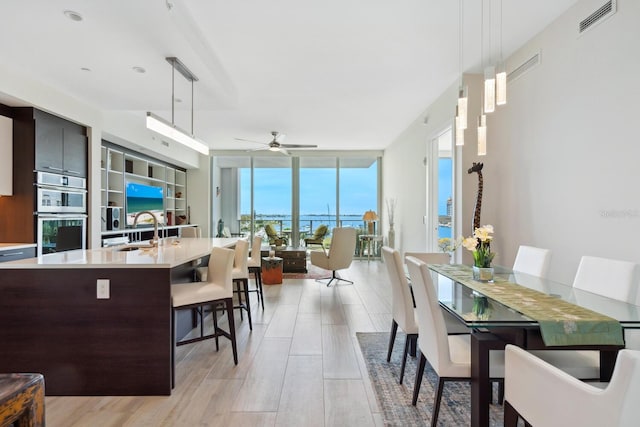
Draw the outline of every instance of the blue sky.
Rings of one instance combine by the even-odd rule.
[[[254,177],[255,185],[255,193],[254,197],[255,209],[258,214],[291,214],[291,168],[256,168]],[[340,170],[340,192],[341,196],[340,207],[342,215],[357,214],[362,214],[367,210],[376,210],[377,188],[377,165],[375,162],[370,168],[344,168]],[[302,168],[300,172],[300,215],[336,213],[336,168]],[[250,204],[250,168],[241,169],[241,213],[248,213]]]

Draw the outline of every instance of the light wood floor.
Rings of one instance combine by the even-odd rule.
[[[343,282],[329,287],[310,279],[288,279],[281,285],[265,285],[265,310],[260,309],[252,293],[253,331],[249,331],[247,317],[241,323],[236,309],[239,364],[234,366],[229,340],[220,338],[220,351],[216,353],[213,339],[179,347],[177,353],[176,387],[171,396],[133,397],[46,397],[46,422],[48,427],[99,426],[382,426],[382,420],[355,336],[356,332],[389,332],[391,321],[391,294],[384,265],[378,261],[354,261],[349,269],[339,272],[341,276],[354,281],[354,286]]]

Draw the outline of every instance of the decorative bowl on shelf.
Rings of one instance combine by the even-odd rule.
[[[175,220],[176,224],[177,225],[181,225],[185,223],[186,223],[186,219],[187,219],[186,215],[178,215]]]

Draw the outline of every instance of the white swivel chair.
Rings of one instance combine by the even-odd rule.
[[[445,381],[469,381],[471,373],[471,358],[470,335],[448,335],[436,293],[427,264],[413,257],[407,257],[406,262],[408,267],[416,302],[416,312],[419,327],[418,346],[421,354],[416,373],[412,404],[416,405],[427,359],[438,377],[438,383],[435,389],[436,394],[432,413],[431,426],[436,427],[443,387]],[[490,378],[494,379],[503,378],[504,369],[503,352],[493,350],[490,354]]]
[[[505,384],[504,427],[516,427],[519,414],[530,426],[561,427],[570,426],[593,427],[609,426],[614,427],[630,427],[639,425],[640,413],[640,351],[620,350],[610,383],[604,390],[585,383],[571,376],[522,349],[512,345],[507,345],[505,351]]]
[[[201,231],[199,227],[183,227],[185,228],[181,228],[180,235],[181,238],[197,238],[201,237]]]
[[[208,265],[207,281],[172,285],[171,289],[172,301],[172,341],[178,346],[206,339],[215,338],[216,342],[216,352],[219,348],[218,337],[222,335],[231,340],[234,362],[237,366],[238,361],[233,310],[233,292],[232,275],[234,251],[229,249],[213,248]],[[200,336],[176,342],[176,311],[184,309],[195,309],[200,318]],[[229,328],[228,332],[219,328],[217,322],[217,306],[224,303],[227,313]],[[204,306],[212,306],[212,312],[214,328],[213,334],[204,335]],[[172,345],[172,384],[175,384],[175,347]]]
[[[539,277],[545,278],[548,270],[551,251],[547,249],[539,248],[530,246],[520,245],[512,269],[517,272],[528,274]]]
[[[392,293],[392,323],[387,358],[387,362],[390,361],[398,326],[406,333],[406,339],[404,348],[402,365],[400,374],[399,383],[402,384],[406,363],[407,356],[410,344],[415,346],[417,342],[418,332],[418,325],[415,317],[413,300],[408,281],[405,274],[401,257],[398,251],[383,245],[382,250],[383,261],[386,267],[391,285]]]
[[[353,282],[336,276],[336,271],[347,268],[351,265],[355,251],[356,243],[356,232],[355,228],[343,227],[345,228],[334,228],[332,232],[331,245],[328,252],[314,251],[310,252],[310,263],[326,270],[332,270],[332,276],[316,280],[319,281],[329,279],[327,286],[330,286],[332,281],[344,281],[352,284]]]
[[[250,330],[252,330],[252,322],[248,284],[249,279],[248,262],[248,257],[249,243],[245,240],[238,240],[235,245],[234,263],[232,273],[233,282],[236,284],[236,289],[234,292],[238,294],[238,305],[234,307],[240,310],[240,315],[242,321],[243,319],[243,310],[246,310],[248,318]],[[242,298],[244,294],[245,302]]]
[[[262,283],[261,272],[261,262],[262,258],[261,256],[262,236],[255,236],[253,239],[251,249],[251,255],[248,261],[248,269],[249,273],[253,273],[255,278],[256,286],[256,290],[251,290],[256,292],[260,301],[261,301],[262,308],[264,311],[264,300]]]

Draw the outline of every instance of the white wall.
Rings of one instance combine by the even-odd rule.
[[[453,126],[459,83],[457,80],[408,127],[384,152],[384,161],[383,180],[384,198],[396,198],[397,204],[395,216],[396,248],[402,252],[436,250],[429,247],[426,239],[426,226],[423,222],[423,218],[427,213],[427,183],[425,160],[428,155],[427,144],[447,126]],[[464,75],[465,83],[469,88],[469,124],[465,134],[466,143],[464,147],[456,149],[456,159],[455,181],[458,197],[454,202],[457,206],[456,211],[458,215],[455,220],[453,235],[467,234],[470,232],[477,187],[477,175],[467,175],[467,170],[477,158],[475,145],[470,141],[477,141],[477,136],[475,124],[479,113],[479,89],[482,83],[479,75]],[[424,117],[428,117],[426,125]]]
[[[549,248],[553,253],[548,277],[571,284],[581,255],[592,255],[640,262],[640,251],[635,244],[640,238],[640,191],[636,189],[640,179],[640,145],[636,128],[640,90],[640,58],[637,54],[640,37],[640,1],[620,1],[615,15],[580,36],[576,33],[578,23],[603,3],[597,0],[585,0],[578,3],[508,59],[508,71],[537,51],[541,51],[541,64],[508,85],[508,104],[488,116],[488,155],[482,158],[485,178],[482,223],[492,223],[497,231],[493,248],[498,252],[496,262],[511,266],[519,243]],[[396,196],[399,200],[397,224],[402,228],[402,250],[424,249],[422,220],[425,203],[424,171],[420,160],[424,157],[424,144],[429,134],[429,126],[420,128],[420,117],[385,153],[385,197]],[[462,182],[462,223],[465,235],[469,232],[476,188],[478,178],[465,175]],[[439,123],[454,115],[451,88],[427,110],[433,122]],[[465,145],[463,165],[467,169],[473,160],[471,146]],[[470,89],[474,102],[477,111],[479,88]],[[469,129],[466,135],[468,140],[475,138],[475,130]],[[470,125],[478,115],[470,115]]]

